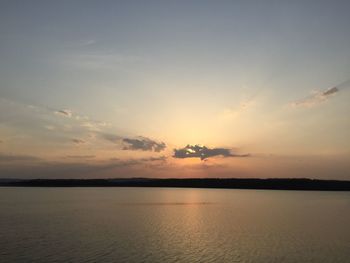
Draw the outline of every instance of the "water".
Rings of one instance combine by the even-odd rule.
[[[238,190],[151,188],[0,188],[0,262],[265,262],[350,262],[350,193],[344,192],[268,191],[264,190]]]

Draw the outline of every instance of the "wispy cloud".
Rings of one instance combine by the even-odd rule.
[[[117,143],[118,143],[124,138],[122,137],[121,136],[109,133],[100,132],[99,135],[105,140],[116,144]]]
[[[116,69],[122,66],[126,66],[142,60],[142,58],[138,56],[113,52],[100,52],[94,51],[96,52],[84,52],[69,54],[64,55],[66,56],[61,56],[62,63],[66,65],[71,67],[89,70],[110,69]]]
[[[222,117],[226,119],[236,118],[237,117],[244,112],[253,107],[256,101],[255,98],[249,98],[251,99],[241,101],[238,106],[225,109],[221,114]]]
[[[338,88],[334,87],[323,91],[317,91],[312,94],[312,95],[300,100],[296,101],[290,103],[290,106],[295,107],[302,107],[309,108],[320,104],[326,101],[332,96],[339,92]]]
[[[73,116],[73,112],[72,111],[68,109],[63,109],[65,110],[59,110],[55,111],[55,114],[60,115],[62,116],[71,118]]]
[[[310,108],[314,106],[316,106],[325,102],[338,93],[343,89],[348,88],[350,85],[350,80],[348,80],[336,86],[327,89],[322,91],[313,91],[311,95],[300,100],[294,101],[290,103],[289,102],[289,106],[294,107],[299,107]]]
[[[0,98],[0,108],[4,113],[0,118],[3,126],[9,129],[9,131],[14,131],[23,136],[23,141],[29,145],[33,145],[40,141],[40,145],[44,147],[50,145],[58,148],[65,147],[71,143],[70,147],[88,145],[96,150],[116,151],[120,150],[160,152],[166,148],[166,144],[146,137],[132,137],[127,134],[113,133],[121,128],[112,125],[105,121],[95,120],[70,109],[69,107],[61,109],[55,107],[35,105],[28,105],[21,103]],[[101,143],[103,140],[116,145],[114,147]]]
[[[85,140],[81,139],[75,139],[77,138],[71,140],[74,144],[79,145],[84,144],[87,142]]]
[[[230,157],[247,157],[251,155],[247,154],[241,155],[233,153],[232,153],[230,149],[226,148],[209,148],[205,146],[197,145],[187,145],[186,147],[178,149],[174,149],[174,153],[173,157],[176,158],[199,158],[202,160],[204,160],[208,158],[217,156]]]
[[[85,39],[87,40],[82,40],[76,43],[77,48],[78,47],[82,47],[89,46],[96,44],[98,42],[94,39]]]
[[[80,50],[78,49],[83,48],[87,47],[92,46],[98,43],[99,42],[95,39],[91,38],[86,38],[88,39],[79,39],[71,41],[68,41],[64,43],[64,48],[66,48],[66,50]]]
[[[111,126],[108,122],[102,121],[91,120],[89,117],[80,115],[72,112],[74,111],[65,109],[63,110],[55,110],[54,113],[70,118],[76,121],[80,127],[85,129],[90,132],[92,132],[100,136],[100,138],[115,144],[123,144],[123,150],[134,150],[151,151],[158,152],[162,151],[166,148],[166,144],[163,142],[158,142],[154,140],[142,136],[135,138],[130,138],[108,132],[107,133],[105,127]],[[86,141],[79,139],[73,139],[72,141],[77,145],[81,144],[86,143]]]
[[[85,115],[81,115],[76,113],[71,110],[67,109],[62,109],[64,110],[54,110],[53,112],[57,115],[69,118],[73,121],[75,121],[76,126],[78,126],[86,130],[95,132],[100,131],[104,128],[112,125],[109,123],[104,121],[94,120]]]
[[[91,131],[101,131],[103,127],[109,126],[109,123],[101,121],[96,121],[86,120],[81,123],[81,127],[85,128]]]
[[[55,126],[51,125],[44,125],[44,128],[50,131],[54,131],[56,129]]]

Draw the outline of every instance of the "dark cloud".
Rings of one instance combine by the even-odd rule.
[[[71,110],[67,109],[63,109],[65,110],[59,110],[55,111],[55,114],[62,115],[60,116],[70,117],[68,118],[72,117],[73,114]]]
[[[173,157],[176,158],[200,158],[201,160],[205,160],[205,159],[216,156],[231,157],[248,157],[249,155],[250,154],[239,155],[235,154],[230,151],[230,149],[224,148],[212,148],[212,149],[205,146],[195,145],[187,145],[186,147],[178,149],[174,149],[174,153]]]
[[[87,142],[81,139],[73,139],[71,140],[74,144],[78,145],[86,143]]]
[[[339,91],[340,90],[336,87],[332,87],[334,88],[331,88],[327,90],[322,93],[323,96],[328,96],[335,93]]]
[[[26,162],[37,161],[42,160],[39,158],[34,156],[24,155],[16,155],[4,154],[0,153],[0,162]]]
[[[154,140],[150,139],[146,137],[128,138],[113,134],[107,133],[101,133],[100,131],[99,135],[104,139],[115,144],[124,144],[123,150],[135,150],[150,151],[159,152],[163,151],[166,147],[166,144],[163,142],[158,142]]]
[[[152,151],[159,152],[165,149],[166,148],[166,144],[163,142],[157,142],[148,138],[142,137],[141,137],[137,139],[123,138],[123,142],[128,145],[123,148],[125,150],[133,150]]]

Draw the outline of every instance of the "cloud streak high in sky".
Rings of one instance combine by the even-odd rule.
[[[55,111],[55,114],[60,115],[67,117],[70,117],[68,118],[72,117],[73,114],[71,110],[65,109],[63,110],[59,110]]]
[[[334,96],[342,90],[350,87],[350,80],[348,80],[336,86],[327,89],[323,91],[319,91],[313,92],[313,94],[305,98],[289,103],[293,107],[305,107],[307,108],[315,106],[324,102]]]

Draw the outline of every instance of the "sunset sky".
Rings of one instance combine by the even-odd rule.
[[[328,179],[350,179],[350,1],[340,1],[28,1],[5,0],[0,2],[0,178],[84,178],[141,177],[301,177]]]

